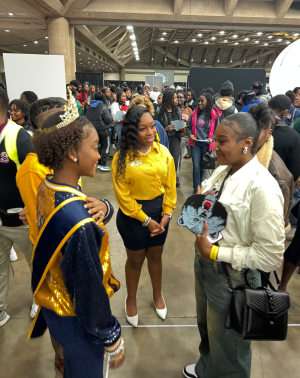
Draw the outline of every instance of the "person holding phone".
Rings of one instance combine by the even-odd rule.
[[[213,139],[214,133],[217,123],[217,119],[222,115],[221,111],[213,106],[213,99],[210,93],[202,93],[199,98],[198,102],[198,106],[193,112],[189,119],[187,127],[187,134],[189,138],[189,143],[191,147],[191,152],[193,164],[193,193],[195,194],[199,185],[201,184],[204,172],[201,168],[201,162],[203,155],[209,150],[207,149],[213,150]]]
[[[173,121],[182,119],[181,109],[178,106],[178,102],[177,95],[175,89],[167,89],[164,93],[161,107],[155,112],[154,119],[159,121],[163,126],[168,135],[169,143],[169,148],[170,152],[173,157],[175,165],[175,169],[177,170],[179,160],[180,148],[180,136],[181,130],[176,131]],[[179,177],[176,174],[176,186],[180,186]]]

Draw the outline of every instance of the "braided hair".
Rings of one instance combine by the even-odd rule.
[[[24,95],[26,101],[30,104],[31,104],[39,99],[38,98],[38,97],[34,92],[30,91],[25,91],[21,94]]]
[[[29,104],[27,101],[15,99],[16,100],[11,101],[9,105],[9,109],[11,109],[11,108],[14,104],[17,110],[22,112],[24,115],[25,120],[28,120],[29,118],[30,105]]]

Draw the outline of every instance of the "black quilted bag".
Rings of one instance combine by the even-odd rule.
[[[288,313],[290,306],[290,301],[289,294],[283,291],[276,290],[268,279],[271,290],[261,287],[255,289],[250,286],[246,276],[249,269],[245,271],[245,280],[247,287],[240,286],[233,288],[230,276],[226,264],[222,263],[223,268],[229,287],[232,292],[232,296],[225,321],[225,328],[232,329],[241,334],[243,339],[256,340],[276,340],[278,341],[285,340],[287,335]]]

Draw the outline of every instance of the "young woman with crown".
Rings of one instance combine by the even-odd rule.
[[[43,127],[34,133],[33,144],[40,163],[54,170],[53,176],[47,176],[41,183],[38,189],[37,200],[38,222],[39,234],[33,250],[32,264],[32,283],[35,301],[39,308],[29,334],[31,338],[41,336],[48,326],[51,335],[63,346],[65,363],[64,370],[64,377],[103,378],[103,362],[104,350],[110,355],[110,368],[117,368],[123,364],[125,357],[124,343],[119,322],[111,313],[109,299],[119,288],[119,283],[113,275],[110,262],[107,230],[102,222],[99,227],[86,208],[86,196],[77,185],[81,176],[94,176],[98,159],[98,133],[84,116],[79,116],[75,100],[71,97],[63,112],[59,108],[45,120]],[[114,209],[107,200],[103,200],[107,208],[103,223],[110,220]]]

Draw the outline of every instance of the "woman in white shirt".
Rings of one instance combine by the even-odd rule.
[[[200,349],[200,358],[197,364],[187,365],[184,369],[184,376],[191,378],[233,378],[249,378],[251,371],[251,341],[242,339],[240,334],[231,329],[226,329],[224,323],[231,296],[221,262],[226,263],[234,287],[245,285],[244,273],[246,269],[250,269],[247,275],[248,280],[253,287],[260,287],[261,279],[258,269],[267,272],[273,271],[281,265],[284,251],[284,243],[283,198],[279,185],[264,166],[258,162],[256,155],[258,138],[261,131],[261,125],[268,123],[269,111],[260,104],[253,113],[237,113],[229,116],[218,125],[215,133],[216,143],[214,147],[219,165],[210,178],[202,183],[202,194],[211,191],[218,193],[224,181],[222,193],[219,200],[227,210],[228,215],[226,228],[222,232],[223,237],[213,249],[206,237],[207,230],[205,225],[204,234],[196,236],[195,257],[195,288],[197,307],[197,321],[201,338]]]

